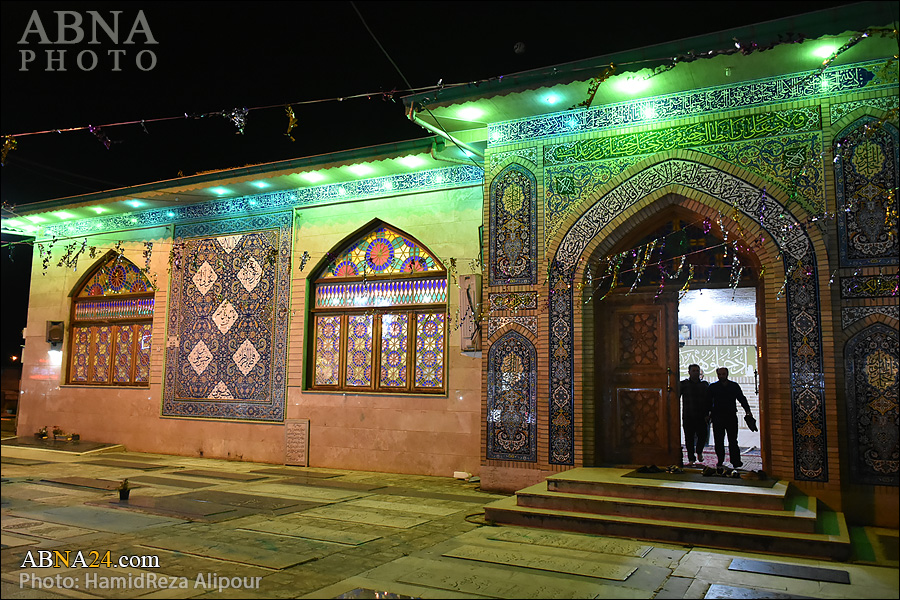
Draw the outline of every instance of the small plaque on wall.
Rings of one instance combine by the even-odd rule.
[[[309,432],[309,419],[291,419],[285,421],[285,465],[300,466],[308,466]]]

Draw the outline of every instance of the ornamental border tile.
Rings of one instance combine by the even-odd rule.
[[[576,111],[568,111],[488,124],[488,148],[496,147],[549,137],[577,134],[711,114],[807,99],[819,99],[837,96],[863,89],[868,91],[889,88],[897,85],[897,70],[892,69],[887,80],[879,80],[880,69],[885,63],[885,58],[832,68],[825,72],[829,82],[826,92],[822,92],[821,77],[815,77],[816,71],[807,71],[735,84],[711,87],[689,92],[681,92]]]
[[[484,170],[476,166],[460,165],[412,173],[399,174],[369,179],[224,199],[213,199],[204,203],[155,209],[112,216],[91,218],[45,227],[42,233],[36,237],[36,241],[44,241],[54,238],[86,236],[115,231],[165,226],[204,219],[231,217],[236,214],[244,214],[326,205],[333,203],[374,199],[393,195],[440,190],[466,186],[483,185]]]

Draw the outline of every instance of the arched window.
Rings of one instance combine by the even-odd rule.
[[[446,343],[447,273],[442,264],[417,241],[389,227],[376,227],[340,251],[335,259],[323,268],[314,284],[314,290],[310,379],[312,389],[396,393],[444,393],[446,386]]]
[[[68,384],[108,386],[149,385],[149,365],[154,296],[153,287],[137,266],[118,254],[110,253],[85,278],[73,295],[70,330]]]

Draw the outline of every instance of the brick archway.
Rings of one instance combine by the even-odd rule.
[[[550,248],[549,287],[550,306],[549,325],[549,464],[575,465],[576,382],[581,376],[576,367],[575,333],[583,327],[581,312],[575,309],[574,289],[584,276],[584,259],[608,236],[635,214],[668,194],[677,194],[713,211],[727,212],[737,210],[753,229],[764,236],[764,246],[772,256],[779,255],[782,260],[774,275],[784,277],[784,307],[767,307],[767,313],[779,310],[778,321],[787,325],[788,380],[794,480],[828,482],[828,467],[824,381],[824,363],[816,250],[809,233],[799,225],[799,219],[781,201],[765,193],[755,176],[730,168],[734,173],[721,168],[721,163],[699,153],[679,152],[637,165],[611,183],[598,195],[584,202],[582,209],[569,219],[569,227],[561,231]]]

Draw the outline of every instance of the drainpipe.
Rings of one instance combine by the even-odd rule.
[[[483,161],[484,157],[483,153],[471,146],[449,135],[442,130],[431,125],[423,121],[416,116],[414,106],[411,105],[407,116],[412,122],[452,142],[458,146],[468,151],[477,156]]]
[[[443,150],[445,146],[443,140],[434,139],[430,151],[431,157],[436,161],[442,161],[470,166],[474,163],[470,160],[466,160],[449,157],[436,156],[436,152]]]

